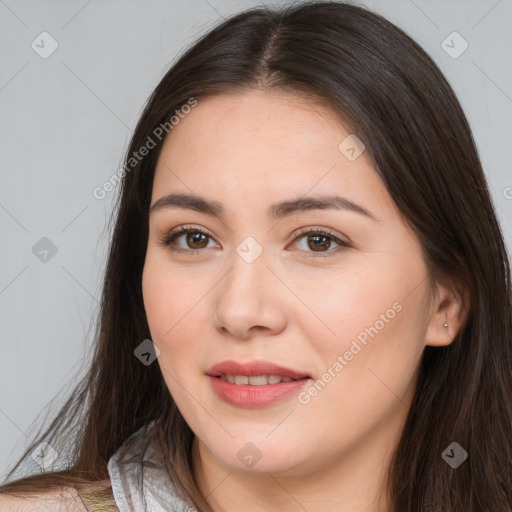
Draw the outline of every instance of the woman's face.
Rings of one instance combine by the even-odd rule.
[[[357,454],[390,451],[406,417],[429,322],[428,280],[419,242],[400,217],[384,185],[356,141],[325,107],[285,93],[252,91],[200,99],[170,132],[159,156],[152,193],[150,231],[143,277],[143,296],[152,339],[160,351],[158,361],[170,393],[199,442],[200,453],[229,470],[296,475],[330,467]],[[161,241],[182,225],[191,231],[179,234],[166,246]],[[291,376],[283,368],[295,373],[291,382],[263,378],[256,375]],[[331,201],[334,195],[344,199],[320,209],[319,197]],[[227,360],[245,366],[212,368]],[[197,206],[198,199],[215,204],[210,210]],[[171,194],[188,196],[177,201],[162,199]]]

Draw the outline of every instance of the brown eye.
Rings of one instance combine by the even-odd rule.
[[[195,252],[208,247],[208,243],[212,236],[207,232],[205,232],[200,229],[193,227],[181,226],[169,234],[161,240],[161,244],[168,247],[173,251],[178,252],[186,252],[194,254]],[[177,242],[182,236],[185,242],[185,248],[177,246]]]
[[[185,237],[186,243],[193,249],[199,249],[203,248],[207,246],[207,240],[208,236],[200,232],[188,232]],[[205,243],[206,240],[206,245]]]
[[[308,247],[309,247],[314,251],[316,251],[320,249],[329,249],[331,245],[331,242],[329,241],[329,237],[321,235],[315,235],[313,236],[308,236]]]
[[[324,229],[306,229],[299,232],[295,238],[295,243],[305,238],[306,243],[306,247],[300,249],[305,252],[316,253],[322,256],[328,256],[339,252],[351,247],[350,244],[342,240],[334,234]],[[333,242],[339,246],[330,251]],[[311,258],[311,253],[306,256]]]

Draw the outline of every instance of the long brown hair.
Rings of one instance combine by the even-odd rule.
[[[176,407],[157,364],[143,365],[134,355],[134,349],[150,335],[143,304],[141,281],[148,235],[148,217],[155,166],[163,141],[154,136],[154,129],[168,122],[175,112],[194,97],[199,103],[205,96],[236,90],[277,89],[323,101],[363,141],[377,171],[406,222],[412,226],[422,245],[432,282],[449,279],[471,299],[467,320],[451,345],[425,348],[414,398],[389,473],[390,511],[504,512],[512,507],[512,322],[510,263],[470,128],[452,89],[434,62],[416,42],[386,19],[362,7],[340,2],[308,2],[281,8],[254,8],[230,17],[205,34],[177,60],[152,93],[139,120],[127,152],[119,199],[114,212],[115,224],[104,280],[99,318],[90,368],[49,428],[29,447],[11,474],[42,440],[53,446],[68,446],[71,468],[21,479],[0,487],[0,492],[19,492],[109,479],[105,463],[129,435],[141,428],[166,456],[164,463],[171,479],[199,511],[211,510],[195,483],[191,455],[193,433]],[[454,441],[470,455],[458,469],[452,469],[440,455]],[[135,163],[128,159],[147,143],[150,136],[157,146]]]

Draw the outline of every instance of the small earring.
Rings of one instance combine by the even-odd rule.
[[[446,322],[444,325],[445,328],[448,328],[448,324]]]

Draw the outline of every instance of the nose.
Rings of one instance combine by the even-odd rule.
[[[232,266],[220,284],[215,287],[215,297],[213,319],[214,327],[225,335],[229,334],[234,338],[246,340],[252,336],[271,335],[277,334],[285,328],[287,320],[283,294],[286,289],[269,266],[269,262],[265,255],[265,250],[255,261],[249,262],[234,251],[232,259]]]

